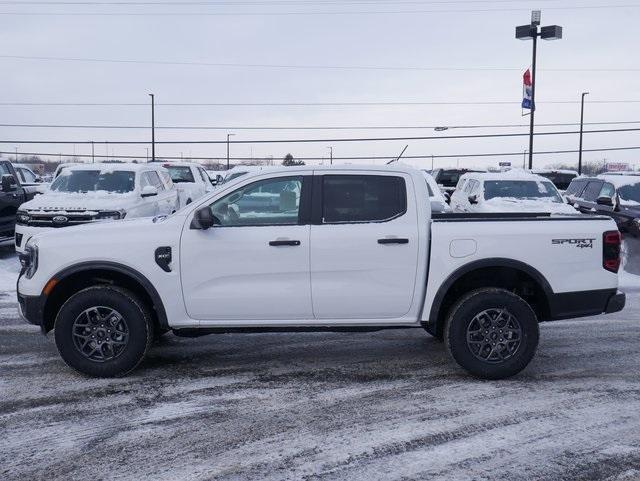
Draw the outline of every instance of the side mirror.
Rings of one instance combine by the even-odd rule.
[[[9,192],[16,191],[17,189],[17,182],[15,178],[12,174],[3,174],[1,180],[1,188],[2,192]]]
[[[40,176],[36,176],[35,178],[35,182],[38,183],[42,183],[43,181],[43,180]]]
[[[478,202],[477,195],[470,195],[468,198],[470,204],[477,204]]]
[[[613,207],[614,203],[613,204],[613,200],[611,197],[603,196],[597,198],[596,203],[599,205],[601,205]]]
[[[142,197],[144,198],[158,195],[158,190],[155,186],[151,186],[147,185],[142,189],[141,196]]]
[[[211,209],[207,206],[199,209],[195,212],[194,216],[190,225],[190,229],[197,230],[206,230],[212,227],[216,224],[216,217],[212,214]]]

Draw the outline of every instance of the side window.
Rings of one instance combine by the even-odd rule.
[[[201,177],[203,181],[203,182],[208,183],[210,182],[210,180],[207,173],[202,168],[198,168]]]
[[[598,195],[598,197],[604,197],[613,198],[615,195],[615,188],[612,183],[605,182],[602,187]]]
[[[152,186],[154,185],[151,180],[150,176],[150,172],[143,172],[140,177],[140,182],[141,190],[148,186]]]
[[[590,181],[586,187],[584,193],[582,197],[585,201],[591,202],[595,202],[601,189],[603,183],[600,181]]]
[[[26,183],[35,183],[36,181],[36,176],[28,169],[21,168],[20,171],[21,175],[23,179]]]
[[[391,220],[404,214],[407,208],[406,189],[405,181],[402,177],[390,176],[362,175],[323,175],[323,185],[322,218],[324,224],[338,223],[378,222]]]
[[[465,187],[466,179],[460,179],[458,182],[458,183],[455,190],[463,191],[463,190]]]
[[[213,215],[217,217],[220,225],[224,227],[241,226],[284,225],[294,225],[299,223],[299,211],[302,187],[302,176],[294,177],[281,177],[255,182],[240,188],[220,199],[210,205]]]
[[[472,180],[468,180],[463,191],[468,194],[475,188],[476,181],[471,179]]]
[[[163,184],[157,172],[153,171],[147,172],[148,176],[149,174],[149,180],[153,186],[157,188],[159,192],[160,191],[164,191],[165,189]]]

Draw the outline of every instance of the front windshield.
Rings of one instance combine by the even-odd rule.
[[[495,181],[484,181],[484,197],[486,201],[495,198],[506,198],[529,199],[533,200],[538,199],[546,199],[555,202],[562,203],[562,199],[558,193],[556,188],[551,182],[545,181],[544,182],[532,180],[499,180]]]
[[[65,170],[55,179],[50,188],[51,191],[75,193],[82,193],[100,191],[106,191],[116,193],[123,193],[132,192],[135,187],[135,172],[127,171],[75,170]]]
[[[171,178],[174,183],[182,183],[187,182],[191,183],[195,182],[193,174],[190,167],[186,166],[170,166],[165,166],[169,173]]]
[[[631,184],[618,187],[617,191],[619,196],[621,200],[629,202],[640,203],[640,181],[639,183]]]

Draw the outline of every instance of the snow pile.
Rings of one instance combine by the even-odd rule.
[[[20,269],[20,264],[16,254],[12,245],[11,247],[0,248],[0,292],[15,292],[17,279]]]

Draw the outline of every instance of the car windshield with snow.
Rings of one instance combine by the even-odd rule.
[[[92,192],[121,193],[133,192],[135,185],[135,172],[123,170],[124,171],[78,170],[69,169],[61,174],[52,184],[50,189],[55,192],[84,193]]]
[[[148,164],[70,164],[61,170],[46,192],[23,204],[19,207],[16,217],[16,229],[15,242],[17,251],[22,252],[27,242],[33,235],[57,228],[74,226],[97,221],[118,220],[126,218],[166,215],[176,211],[180,206],[177,192],[167,171],[158,165]]]
[[[575,209],[565,203],[554,184],[550,181],[543,177],[525,172],[510,171],[508,172],[484,173],[472,173],[462,176],[451,198],[450,204],[453,212],[531,212],[576,214]]]

